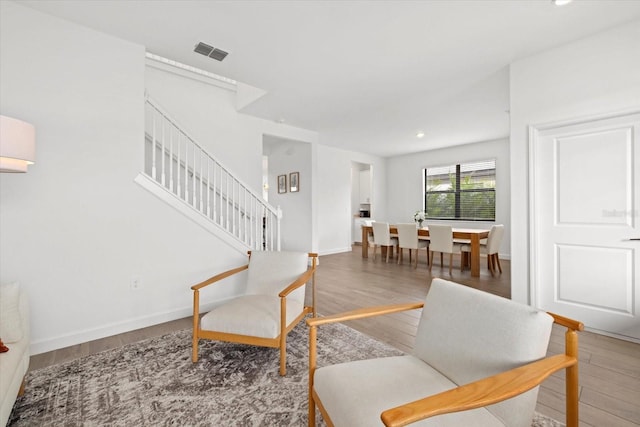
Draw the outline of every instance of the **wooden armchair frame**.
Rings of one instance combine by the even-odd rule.
[[[555,323],[567,328],[565,336],[565,354],[550,356],[505,372],[475,381],[465,385],[387,410],[381,413],[381,419],[385,426],[399,427],[433,416],[478,408],[500,402],[525,392],[537,386],[553,373],[561,369],[566,369],[566,427],[578,427],[578,342],[577,331],[582,331],[584,327],[583,323],[551,313],[547,313],[553,317]],[[309,405],[308,426],[315,427],[315,409],[317,405],[327,425],[333,427],[333,423],[314,390],[314,373],[317,367],[316,350],[317,327],[322,325],[353,320],[422,308],[425,303],[408,303],[402,304],[381,306],[359,309],[335,315],[306,320],[309,328]]]
[[[198,362],[198,351],[199,339],[216,340],[253,345],[280,349],[280,376],[286,375],[286,336],[309,312],[316,318],[315,297],[315,276],[318,253],[309,253],[312,263],[310,268],[293,282],[287,286],[279,293],[280,301],[280,334],[274,338],[267,338],[245,335],[203,330],[200,328],[199,295],[200,289],[223,280],[249,268],[249,264],[223,272],[191,287],[194,292],[193,297],[193,325],[192,362]],[[290,323],[286,324],[286,298],[293,291],[306,284],[310,279],[312,283],[312,301],[311,306],[304,306],[303,311]],[[251,251],[247,251],[250,260]]]

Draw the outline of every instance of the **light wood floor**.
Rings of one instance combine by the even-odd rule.
[[[459,258],[454,258],[453,276],[448,275],[448,268],[440,269],[438,262],[430,275],[427,269],[426,257],[423,252],[417,269],[410,267],[406,255],[404,265],[398,265],[394,262],[387,264],[378,259],[362,259],[357,245],[352,252],[321,257],[317,275],[317,307],[320,314],[330,314],[366,306],[424,300],[432,277],[441,277],[505,297],[510,297],[510,263],[502,260],[503,274],[495,278],[490,276],[483,261],[480,278],[471,278],[469,271],[459,272]],[[580,426],[605,427],[640,426],[640,345],[582,331],[580,338]],[[191,327],[191,318],[187,318],[31,357],[31,370],[36,369],[173,331]],[[419,315],[419,311],[348,323],[353,328],[407,352],[411,351]],[[537,411],[564,422],[564,387],[563,374],[558,374],[548,379],[540,389]],[[559,353],[563,351],[564,340],[562,331],[558,329],[553,332],[549,353]]]

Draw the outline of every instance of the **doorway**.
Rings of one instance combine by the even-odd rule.
[[[357,243],[361,243],[361,226],[366,223],[371,221],[373,217],[372,202],[372,189],[373,169],[371,164],[352,162],[351,173],[351,198],[352,216],[354,219],[352,229],[352,242]]]

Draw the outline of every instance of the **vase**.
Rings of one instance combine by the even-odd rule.
[[[422,228],[422,224],[423,222],[424,221],[420,220],[417,222],[418,228]]]

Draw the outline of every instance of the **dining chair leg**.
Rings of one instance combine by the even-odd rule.
[[[432,250],[429,255],[428,253],[428,258],[430,258],[429,263],[429,272],[433,271],[432,270],[433,260],[434,253]]]
[[[442,269],[443,267],[443,254],[441,251],[440,256],[440,263]]]
[[[449,275],[452,275],[452,271],[453,257],[453,253],[450,253],[449,266]]]
[[[398,252],[398,258],[397,263],[398,265],[402,263],[401,262],[403,258],[404,249],[402,248],[400,248]]]
[[[487,255],[489,262],[489,270],[492,276],[492,277],[496,275],[494,274],[495,268],[495,266],[494,259],[492,254],[488,255]]]
[[[496,252],[495,257],[499,271],[502,275],[502,269],[500,263],[499,256]]]

